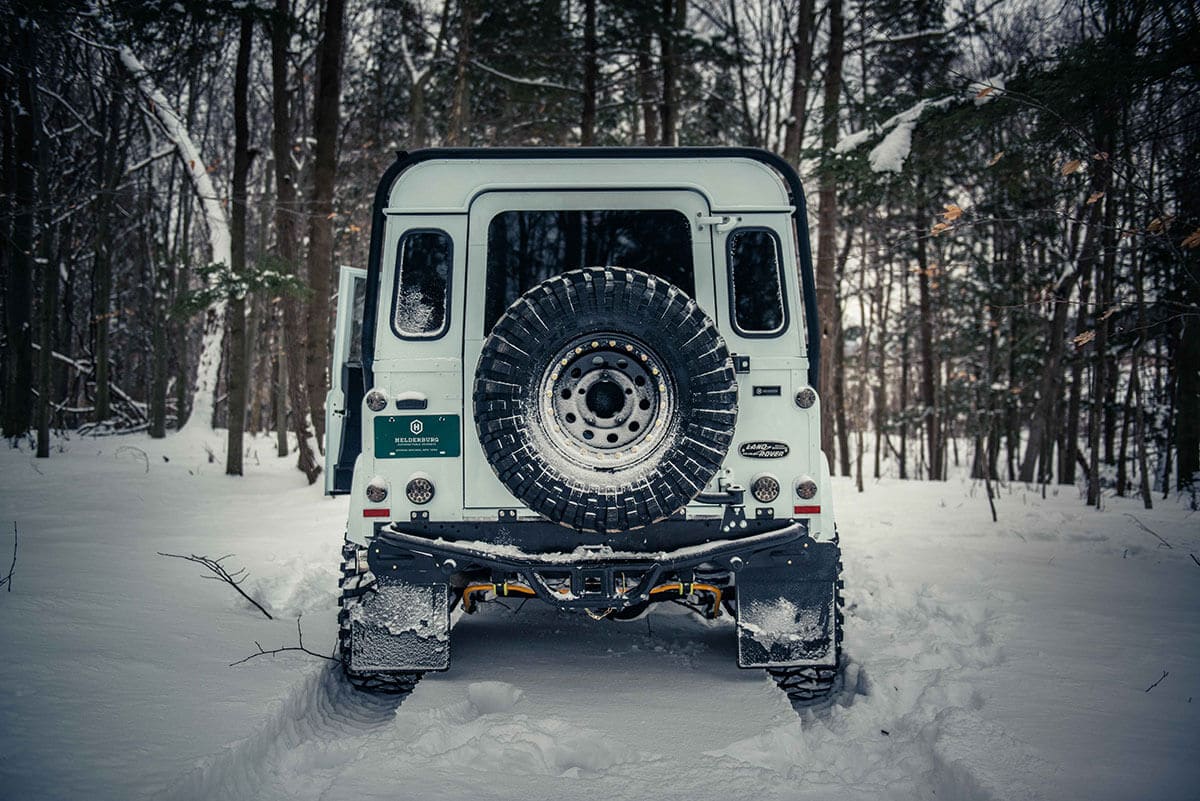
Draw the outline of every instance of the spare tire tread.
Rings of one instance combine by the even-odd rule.
[[[737,386],[729,352],[715,325],[686,294],[669,283],[638,271],[618,268],[592,268],[568,272],[545,281],[515,301],[495,325],[483,349],[476,375],[474,401],[477,430],[489,464],[514,496],[548,518],[571,528],[613,532],[640,528],[675,513],[699,493],[719,468],[732,441],[737,409]],[[529,439],[527,415],[535,412],[537,385],[557,348],[588,330],[615,333],[643,342],[656,351],[665,371],[671,374],[679,413],[663,445],[626,480],[620,480],[620,469],[585,472],[579,467],[563,472],[564,453],[543,454]]]

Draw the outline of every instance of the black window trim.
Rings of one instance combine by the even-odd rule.
[[[452,296],[455,250],[454,238],[447,230],[434,227],[423,227],[405,230],[397,243],[395,267],[393,271],[393,289],[390,308],[389,325],[394,336],[402,340],[428,342],[439,340],[446,336],[451,327],[453,302]],[[400,284],[400,261],[405,243],[410,236],[429,233],[440,234],[449,241],[449,257],[450,265],[446,280],[443,324],[437,332],[432,334],[407,334],[400,331],[396,324],[396,313]]]
[[[762,225],[751,225],[734,228],[726,234],[725,267],[728,289],[728,311],[732,330],[740,337],[748,339],[771,339],[778,338],[786,334],[790,327],[790,312],[781,238],[774,228]],[[736,234],[754,231],[766,232],[774,242],[776,251],[776,264],[778,275],[778,284],[783,317],[781,324],[776,330],[758,332],[743,330],[738,323],[732,259],[733,239]]]
[[[690,245],[693,251],[696,244],[695,233],[692,229],[692,220],[688,212],[676,206],[656,208],[599,208],[593,207],[576,209],[544,208],[507,208],[499,210],[487,219],[487,228],[484,242],[488,241],[491,226],[499,215],[516,212],[548,212],[571,211],[579,212],[602,211],[674,212],[682,217],[689,230]],[[484,273],[485,293],[484,298],[485,310],[482,333],[485,339],[490,333],[491,329],[487,324],[486,310],[487,294],[488,249],[485,245],[485,252],[483,269]],[[696,266],[694,253],[690,251],[692,279],[690,293],[683,287],[679,287],[689,299],[695,300],[696,290]],[[583,192],[592,192],[597,194],[612,193],[610,189],[587,190],[577,190]],[[532,189],[519,191],[558,193],[562,190]],[[665,190],[657,188],[632,190],[636,192],[660,192]],[[707,200],[702,193],[695,193],[703,200],[707,209]],[[696,192],[691,189],[669,190],[665,191]],[[514,190],[499,190],[505,194]],[[496,321],[492,321],[493,328]]]

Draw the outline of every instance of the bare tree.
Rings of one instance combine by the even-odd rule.
[[[292,275],[300,270],[297,192],[291,145],[293,121],[290,102],[288,72],[288,52],[291,33],[289,26],[289,0],[275,0],[275,13],[270,29],[273,111],[272,147],[276,190],[274,217],[276,249],[284,270]],[[294,293],[287,293],[282,300],[284,327],[280,371],[286,376],[286,393],[292,412],[291,427],[297,438],[298,466],[310,483],[315,482],[320,472],[310,442],[311,430],[308,424],[309,401],[306,368],[307,342],[302,299]]]
[[[326,0],[322,17],[322,34],[318,51],[318,69],[315,87],[313,115],[315,144],[313,162],[313,190],[308,230],[308,283],[311,290],[307,313],[307,356],[306,375],[310,415],[319,440],[324,436],[324,399],[330,328],[330,302],[332,283],[334,196],[336,175],[337,143],[340,114],[341,72],[345,0]]]

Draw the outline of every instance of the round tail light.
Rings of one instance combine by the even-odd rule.
[[[796,483],[796,493],[802,500],[811,500],[817,495],[817,484],[811,478],[803,477]]]
[[[406,495],[410,502],[419,505],[427,504],[434,497],[435,491],[434,485],[429,479],[422,477],[417,477],[410,480],[406,486]]]
[[[795,401],[798,407],[802,409],[809,409],[816,403],[817,395],[815,391],[812,387],[807,386],[796,392]]]
[[[365,397],[365,402],[368,408],[374,412],[379,412],[386,408],[388,400],[386,394],[381,390],[376,388],[369,391]]]
[[[386,481],[382,478],[376,477],[369,482],[365,490],[366,498],[373,503],[382,503],[388,496],[388,486]]]
[[[770,503],[775,501],[778,497],[780,493],[780,483],[774,476],[768,475],[763,475],[754,479],[751,484],[751,493],[756,500],[762,503]]]

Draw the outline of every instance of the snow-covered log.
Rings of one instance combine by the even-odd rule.
[[[185,124],[156,85],[145,66],[128,47],[123,46],[118,49],[119,60],[131,74],[179,156],[189,176],[200,204],[208,232],[212,263],[229,265],[231,261],[231,243],[229,222],[226,211],[212,182],[206,163]],[[225,321],[226,304],[221,299],[207,310],[200,354],[192,413],[185,428],[192,429],[198,426],[211,427],[219,372]]]

